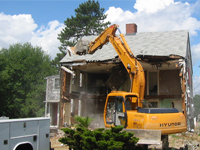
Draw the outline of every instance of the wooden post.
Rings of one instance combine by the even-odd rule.
[[[186,76],[182,75],[182,109],[184,113],[184,114],[187,121],[187,114],[185,100],[186,86],[186,82],[185,77]]]
[[[63,127],[65,122],[67,122],[69,126],[70,122],[70,118],[71,114],[69,113],[71,113],[70,104],[71,100],[70,95],[70,89],[71,79],[71,75],[70,73],[65,71],[66,70],[61,69],[60,78],[61,83],[60,81],[61,85],[60,96],[59,115],[59,128]]]
[[[61,69],[60,78],[60,84],[61,82],[60,86],[61,84],[60,97],[59,112],[59,128],[61,128],[64,124],[64,110],[63,112],[64,108],[64,104],[63,93],[64,93],[66,88],[65,89],[66,83],[66,72],[65,71]]]

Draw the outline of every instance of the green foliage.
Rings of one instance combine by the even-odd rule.
[[[3,48],[0,52],[0,96],[1,94],[0,101],[0,116],[4,115],[13,118],[33,117],[38,116],[44,115],[44,105],[46,84],[45,77],[50,75],[55,74],[55,69],[52,68],[50,64],[50,56],[45,53],[40,47],[33,47],[30,43],[21,44],[16,44],[12,45],[7,49]]]
[[[105,22],[104,20],[106,19],[107,15],[104,14],[104,8],[100,8],[100,5],[98,1],[93,0],[89,0],[85,2],[80,4],[79,7],[75,9],[75,16],[71,16],[71,18],[66,18],[68,19],[64,21],[65,27],[58,35],[58,39],[60,40],[61,44],[62,45],[58,48],[61,52],[62,53],[58,53],[54,60],[52,60],[52,66],[54,66],[59,72],[60,65],[59,61],[67,54],[67,46],[72,47],[76,44],[78,40],[84,36],[93,35],[97,35],[101,33],[105,28],[107,28],[110,23],[111,22]]]
[[[180,137],[175,134],[170,135],[173,137],[171,138],[178,138]]]
[[[91,35],[99,34],[111,23],[109,22],[104,22],[104,19],[106,19],[107,15],[104,14],[104,8],[100,8],[100,5],[98,1],[95,2],[94,0],[89,0],[79,5],[79,7],[75,9],[75,17],[73,16],[70,17],[72,18],[67,18],[67,20],[63,23],[67,26],[60,32],[62,33],[58,34],[58,39],[60,40],[61,44],[60,48],[59,46],[60,51],[65,53],[66,47],[67,46],[74,46],[79,39],[84,36]]]
[[[74,118],[76,122],[77,122],[79,123],[75,126],[77,127],[81,127],[88,128],[90,124],[93,119],[88,117],[85,117],[75,116],[75,118]]]
[[[139,139],[135,137],[134,138],[134,133],[123,131],[122,132],[123,126],[118,126],[116,127],[112,127],[111,129],[107,130],[103,128],[96,129],[93,131],[87,129],[83,127],[79,127],[75,129],[65,128],[61,129],[65,132],[65,137],[60,138],[59,141],[60,142],[64,144],[66,144],[71,148],[69,149],[84,150],[103,150],[101,149],[108,150],[125,150],[136,149],[135,146]]]
[[[56,54],[57,56],[52,60],[51,61],[51,66],[55,69],[56,69],[58,73],[60,70],[61,64],[60,66],[60,61],[65,55],[65,53],[58,53]]]
[[[195,110],[194,114],[198,119],[198,114],[200,114],[200,108],[199,110],[200,106],[200,95],[196,94],[194,98],[193,97]]]

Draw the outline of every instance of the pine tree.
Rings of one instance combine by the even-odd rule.
[[[60,32],[62,33],[58,34],[58,39],[60,40],[61,44],[62,45],[58,48],[61,52],[66,54],[66,47],[69,46],[74,46],[81,37],[91,35],[97,35],[101,33],[105,28],[107,28],[110,23],[111,22],[104,22],[105,18],[106,20],[107,15],[103,13],[105,9],[104,8],[100,8],[100,5],[98,1],[90,0],[87,1],[79,5],[80,6],[76,9],[75,10],[75,17],[73,16],[70,17],[72,18],[67,18],[67,20],[63,23],[67,26]]]

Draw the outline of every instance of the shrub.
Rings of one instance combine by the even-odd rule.
[[[79,123],[75,126],[77,127],[81,127],[88,128],[88,127],[93,119],[88,117],[85,117],[75,116],[75,118],[74,118],[76,122],[77,122]]]
[[[99,128],[92,131],[84,127],[78,127],[75,129],[65,128],[61,129],[65,132],[65,137],[60,138],[59,141],[60,142],[68,145],[70,149],[79,150],[126,150],[135,149],[135,145],[138,141],[139,139],[135,137],[134,138],[134,133],[123,131],[122,132],[123,126],[116,126],[118,127],[113,127],[110,129],[106,130],[103,128]]]

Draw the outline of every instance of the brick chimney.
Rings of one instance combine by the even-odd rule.
[[[130,23],[132,24],[126,24],[126,35],[135,34],[137,33],[137,25],[134,23]]]

